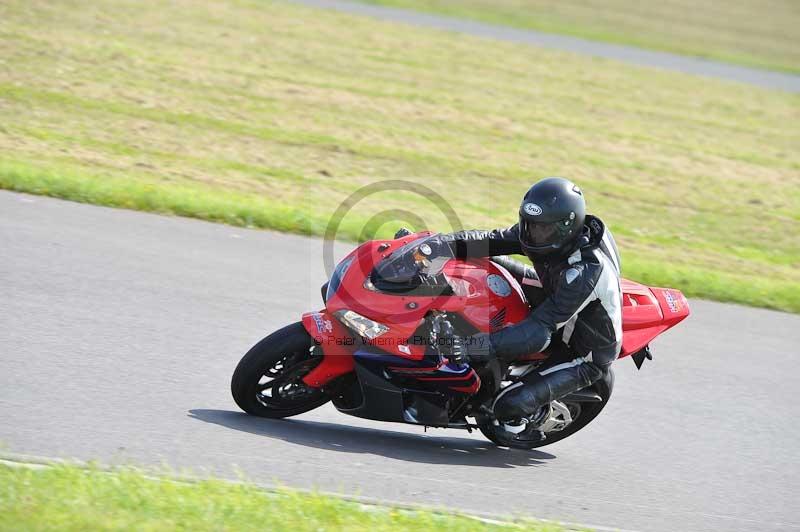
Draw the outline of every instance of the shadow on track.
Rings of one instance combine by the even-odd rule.
[[[555,459],[554,455],[540,451],[522,451],[499,448],[490,442],[463,438],[441,437],[432,438],[422,435],[306,420],[276,420],[256,417],[234,411],[206,409],[193,409],[187,414],[194,419],[257,435],[278,439],[295,444],[338,452],[372,454],[400,460],[424,463],[504,468],[543,465],[545,460]]]

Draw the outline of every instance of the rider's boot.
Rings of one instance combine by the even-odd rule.
[[[544,432],[540,430],[539,425],[533,422],[524,421],[517,424],[499,422],[504,431],[514,434],[513,439],[522,442],[538,442],[543,441],[546,437]]]
[[[603,376],[603,370],[595,364],[577,358],[575,361],[550,368],[507,387],[496,397],[492,407],[496,417],[500,422],[524,419],[539,411],[541,407],[592,384]]]

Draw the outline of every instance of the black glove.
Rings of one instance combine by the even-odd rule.
[[[471,362],[488,362],[496,357],[493,351],[490,340],[490,334],[486,333],[480,333],[469,337],[462,338],[462,347],[467,359]]]

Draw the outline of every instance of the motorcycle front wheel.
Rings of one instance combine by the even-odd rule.
[[[515,435],[488,421],[479,424],[479,429],[486,438],[499,446],[520,449],[532,449],[548,445],[564,439],[574,434],[586,426],[597,417],[609,401],[613,387],[613,372],[609,369],[608,378],[599,380],[588,389],[594,391],[602,398],[602,402],[573,402],[565,400],[560,401],[568,408],[572,417],[572,422],[561,430],[545,431],[545,439],[540,441],[533,441],[515,440]]]
[[[261,417],[274,418],[282,418],[297,415],[315,409],[331,399],[321,390],[307,386],[301,379],[321,362],[322,357],[314,353],[315,347],[313,341],[301,323],[297,322],[275,332],[260,341],[247,352],[236,367],[231,380],[231,391],[236,404],[247,413]]]

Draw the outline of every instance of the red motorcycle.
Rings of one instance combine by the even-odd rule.
[[[458,260],[436,234],[425,232],[394,239],[365,242],[340,261],[323,289],[324,310],[304,314],[301,321],[277,331],[260,341],[241,359],[233,375],[230,389],[237,404],[248,414],[271,418],[284,418],[310,411],[330,401],[343,413],[374,420],[480,431],[499,446],[534,448],[564,439],[593,421],[610,399],[613,385],[613,372],[605,379],[530,413],[530,421],[537,424],[547,437],[541,442],[518,442],[507,426],[497,422],[489,408],[498,392],[546,362],[549,352],[532,353],[506,365],[497,360],[471,366],[463,355],[463,338],[479,332],[491,332],[524,319],[531,310],[520,284],[509,271],[491,259]],[[645,358],[650,359],[649,342],[690,315],[684,294],[674,289],[652,288],[623,279],[623,343],[620,358],[630,356],[640,368]]]

